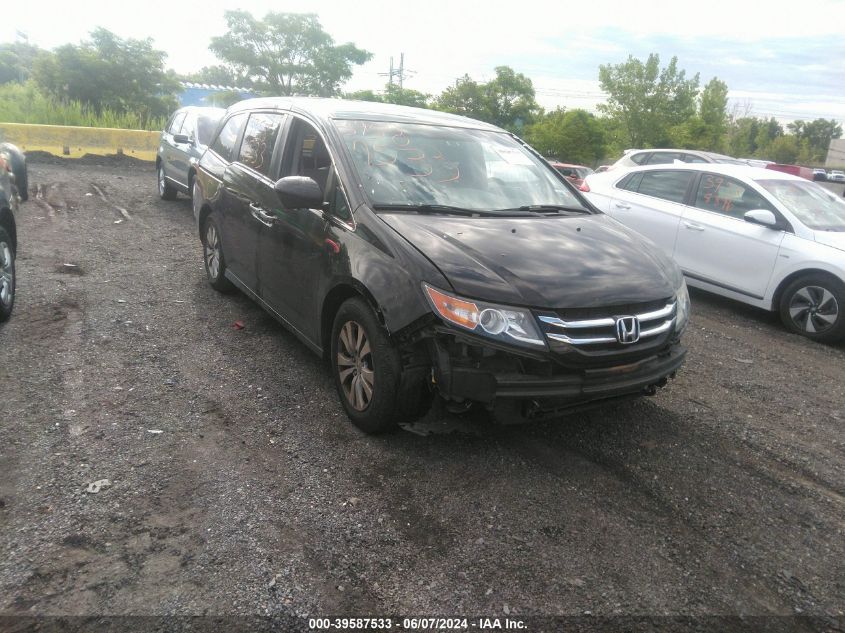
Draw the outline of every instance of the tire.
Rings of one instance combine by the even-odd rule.
[[[225,276],[226,267],[222,246],[222,237],[216,217],[212,214],[206,220],[203,226],[203,256],[204,266],[208,281],[212,288],[222,293],[230,293],[234,291],[234,286]]]
[[[10,317],[14,306],[15,296],[16,281],[15,270],[15,253],[12,241],[10,237],[4,228],[0,227],[0,322],[6,322]]]
[[[845,283],[831,276],[822,274],[808,274],[793,281],[784,289],[780,302],[780,316],[787,329],[819,342],[833,342],[845,338]]]
[[[343,303],[336,314],[332,330],[330,359],[335,385],[341,402],[350,420],[362,431],[369,434],[379,434],[394,430],[398,423],[411,420],[419,412],[413,410],[421,400],[425,386],[421,380],[409,386],[403,380],[403,372],[399,353],[369,305],[363,298],[355,297]]]
[[[26,157],[20,149],[13,145],[5,142],[0,148],[8,157],[12,172],[14,176],[14,186],[21,201],[28,201],[28,178],[26,161]]]
[[[158,190],[160,198],[164,200],[171,201],[175,200],[177,196],[177,191],[168,183],[161,165],[160,163],[157,169],[157,178]]]

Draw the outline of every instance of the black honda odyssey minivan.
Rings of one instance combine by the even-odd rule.
[[[686,351],[679,340],[688,320],[689,296],[679,268],[652,243],[596,210],[534,150],[506,131],[478,121],[439,112],[385,104],[303,98],[274,98],[243,101],[229,108],[198,166],[192,200],[209,283],[220,292],[237,288],[246,293],[330,363],[340,400],[352,421],[365,432],[381,432],[424,413],[434,397],[442,398],[455,410],[486,406],[503,423],[556,415],[595,402],[654,393],[682,364]]]

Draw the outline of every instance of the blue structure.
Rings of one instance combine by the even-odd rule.
[[[245,88],[184,82],[182,84],[183,89],[182,93],[178,96],[180,107],[187,106],[211,106],[220,105],[215,101],[215,97],[225,94],[237,93],[243,99],[252,98],[259,95]]]

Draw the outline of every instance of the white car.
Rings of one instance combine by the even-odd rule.
[[[827,177],[829,181],[836,182],[845,182],[845,173],[841,170],[831,170]]]
[[[745,161],[728,156],[706,151],[679,149],[627,149],[621,158],[608,168],[609,172],[621,168],[627,169],[632,167],[649,165],[687,163],[715,163],[747,165]]]
[[[845,201],[828,190],[808,180],[780,172],[744,166],[713,164],[644,166],[623,172],[613,171],[587,176],[588,198],[597,207],[625,225],[645,235],[677,261],[690,285],[765,309],[778,312],[787,328],[821,342],[845,338]]]

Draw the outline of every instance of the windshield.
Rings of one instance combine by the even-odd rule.
[[[784,180],[758,180],[757,182],[770,193],[789,210],[805,225],[813,230],[845,231],[845,201],[824,188],[810,181]]]
[[[336,122],[365,190],[375,207],[437,205],[487,212],[542,205],[568,207],[586,210],[583,204],[544,163],[506,133],[420,124],[347,120]]]

